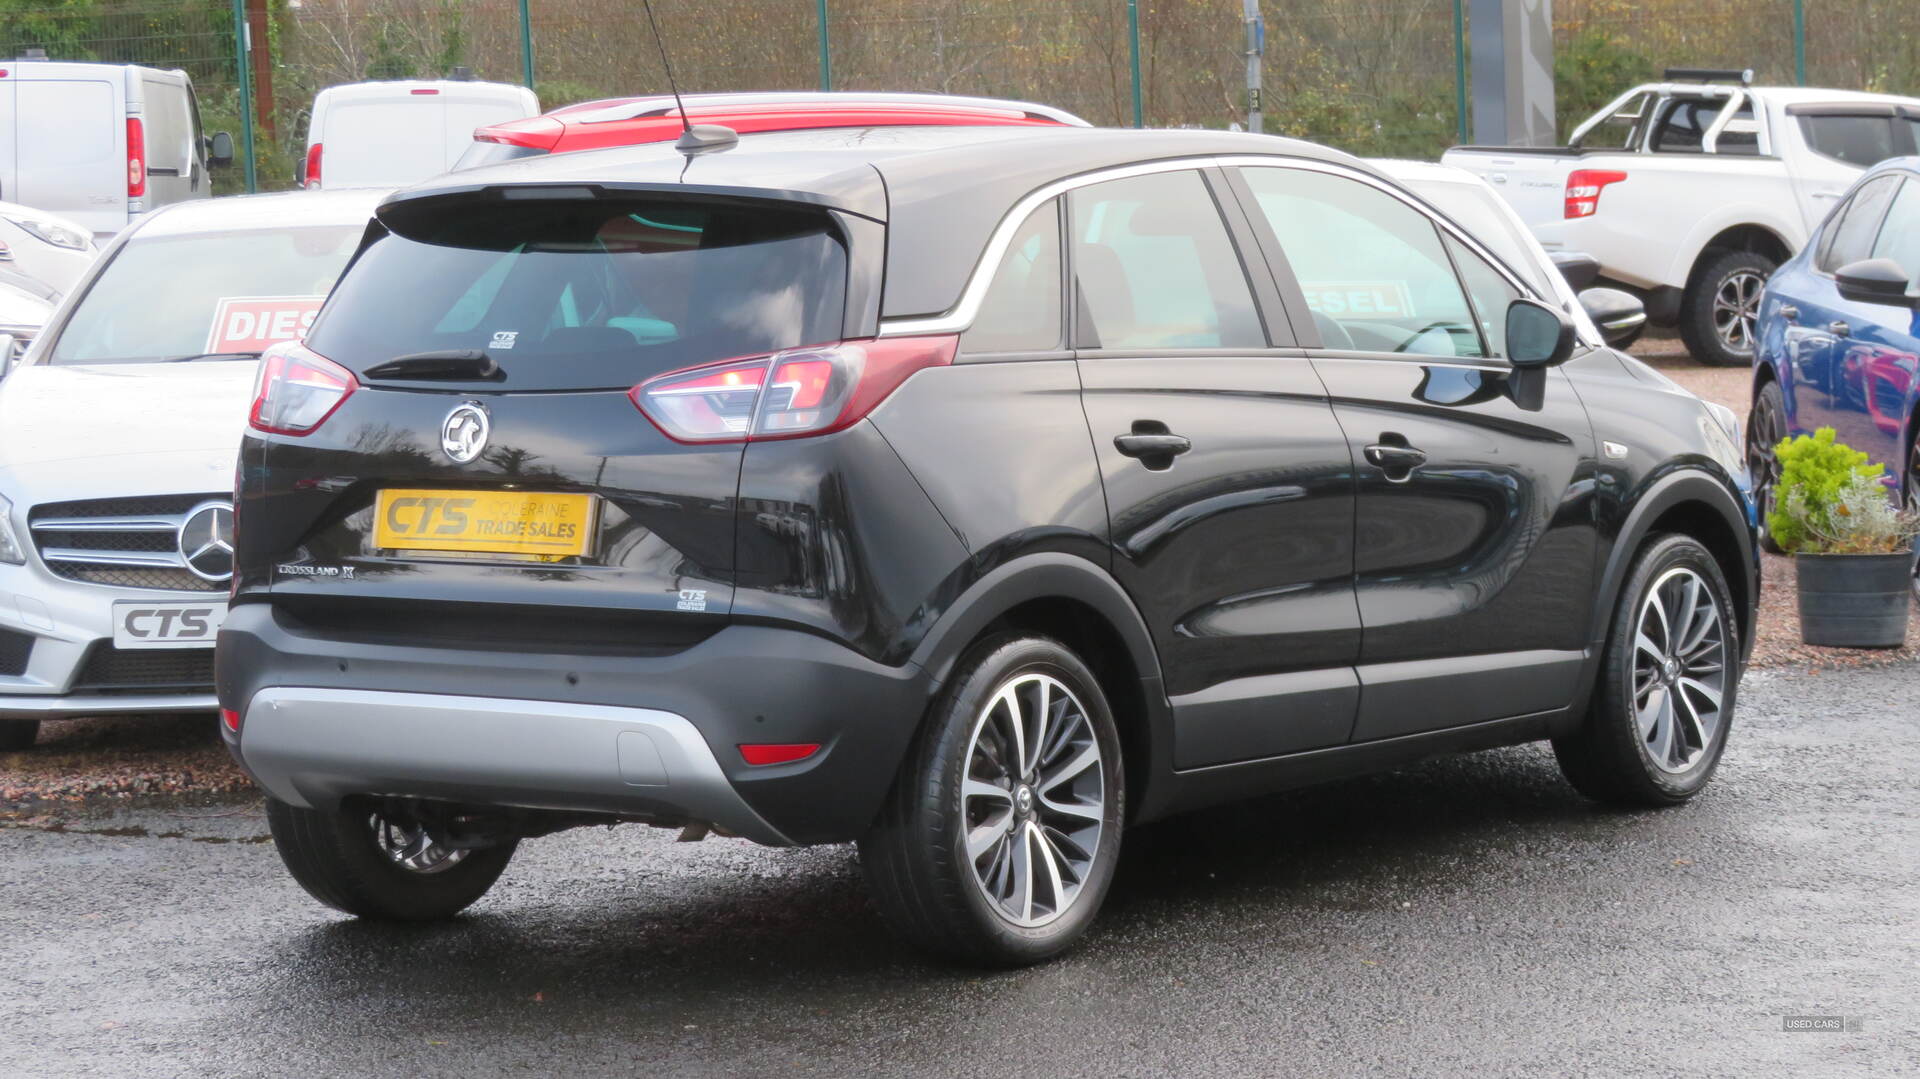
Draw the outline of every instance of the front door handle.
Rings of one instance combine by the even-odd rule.
[[[1395,441],[1372,444],[1365,447],[1364,454],[1367,461],[1382,470],[1390,482],[1406,482],[1415,469],[1427,461],[1427,456],[1423,451],[1406,445],[1402,438]]]
[[[1848,337],[1851,333],[1851,328],[1849,324],[1842,320],[1833,320],[1827,326],[1827,331],[1837,337]]]
[[[1787,304],[1782,306],[1779,310],[1782,317],[1789,322],[1794,322],[1800,317],[1800,311],[1796,305]]]

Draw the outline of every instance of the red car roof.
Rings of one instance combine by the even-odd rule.
[[[999,104],[849,98],[835,101],[823,93],[811,99],[750,101],[739,98],[719,101],[688,100],[685,112],[695,123],[718,124],[740,133],[855,127],[902,126],[1064,126],[1063,114],[1049,110],[1043,113],[1014,102]],[[567,152],[674,140],[682,131],[681,115],[669,96],[587,102],[558,109],[546,114],[482,127],[475,130],[474,140],[527,147],[552,152]]]

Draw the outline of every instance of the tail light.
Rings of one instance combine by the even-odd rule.
[[[305,161],[304,176],[304,186],[311,188],[320,186],[321,176],[323,145],[315,142],[308,150]]]
[[[1626,180],[1629,175],[1624,171],[1579,169],[1568,174],[1565,189],[1564,219],[1572,219],[1592,216],[1597,210],[1601,194],[1606,186]]]
[[[351,372],[296,342],[287,342],[270,347],[262,356],[249,421],[254,429],[268,433],[303,436],[317,429],[359,386]]]
[[[126,123],[127,197],[132,198],[142,197],[146,193],[147,171],[143,124],[140,119],[129,117]]]
[[[951,364],[957,345],[956,336],[875,339],[806,347],[668,373],[646,381],[628,392],[636,407],[668,437],[684,443],[759,441],[819,435],[845,429],[860,421],[914,373],[926,368]]]

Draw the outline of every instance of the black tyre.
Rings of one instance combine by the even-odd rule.
[[[1908,463],[1904,475],[1904,498],[1907,509],[1920,515],[1920,416],[1914,422],[1915,433],[1908,449]],[[1920,541],[1916,541],[1913,586],[1916,601],[1920,601]]]
[[[1773,259],[1753,251],[1728,251],[1714,258],[1694,277],[1682,301],[1678,330],[1691,356],[1703,363],[1716,366],[1745,366],[1753,361],[1760,299],[1766,282],[1778,265]]]
[[[874,827],[860,843],[861,858],[877,904],[886,920],[914,945],[947,958],[983,965],[1018,966],[1050,958],[1072,945],[1095,918],[1114,875],[1124,818],[1124,773],[1117,730],[1101,688],[1085,663],[1054,639],[1009,635],[985,641],[971,649],[934,705]]]
[[[283,861],[293,878],[314,898],[333,909],[371,920],[428,921],[450,918],[483,896],[503,872],[514,852],[515,844],[468,850],[446,847],[428,828],[397,814],[386,816],[365,805],[328,812],[299,808],[268,798],[267,809],[270,830]]]
[[[1739,625],[1724,576],[1710,553],[1690,536],[1664,535],[1651,540],[1639,554],[1620,594],[1591,706],[1581,728],[1552,742],[1563,774],[1580,792],[1599,801],[1646,806],[1672,805],[1689,799],[1706,785],[1720,760],[1735,708],[1740,662]]]
[[[40,723],[36,720],[0,720],[0,752],[9,752],[22,751],[32,748],[36,741]]]
[[[1760,516],[1760,542],[1763,548],[1772,553],[1781,553],[1781,548],[1767,530],[1768,517],[1774,509],[1774,487],[1779,483],[1780,467],[1775,455],[1775,447],[1788,430],[1783,394],[1778,383],[1770,380],[1759,390],[1747,423],[1747,458]]]

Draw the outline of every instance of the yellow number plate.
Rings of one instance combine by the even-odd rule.
[[[587,554],[591,548],[596,504],[593,495],[461,490],[385,489],[376,498],[375,544],[380,548],[502,554],[534,556],[544,561]]]

